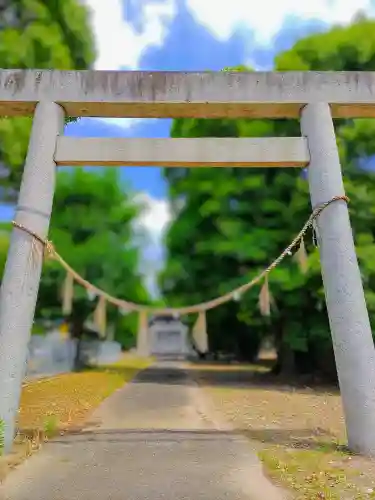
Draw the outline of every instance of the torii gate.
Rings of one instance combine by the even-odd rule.
[[[258,166],[293,167],[308,165],[310,193],[313,207],[338,195],[345,195],[332,118],[375,117],[375,72],[316,72],[256,73],[223,72],[213,73],[72,71],[0,70],[0,116],[34,115],[34,119],[17,208],[16,221],[43,237],[47,237],[53,200],[56,165],[89,165],[231,166],[243,167]],[[375,353],[371,331],[346,203],[340,201],[329,206],[318,219],[322,272],[329,318],[346,421],[349,446],[353,451],[375,456]],[[5,427],[5,451],[10,450],[14,433],[14,419],[18,408],[28,342],[33,321],[42,265],[41,252],[29,264],[35,242],[29,234],[14,227],[0,295],[0,419]],[[64,116],[164,118],[168,117],[235,118],[301,118],[302,137],[293,138],[225,139],[147,139],[75,138],[63,136]]]

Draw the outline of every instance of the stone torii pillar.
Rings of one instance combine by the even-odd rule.
[[[337,201],[326,208],[317,219],[322,272],[327,308],[346,423],[348,443],[351,450],[369,455],[375,455],[375,351],[361,277],[356,255],[347,205],[344,201]],[[308,173],[311,201],[313,207],[338,195],[345,195],[334,128],[329,104],[324,103],[306,105],[301,112],[301,133],[307,138],[310,155]]]
[[[0,420],[4,427],[4,452],[10,452],[15,432],[15,418],[19,405],[22,380],[25,372],[28,345],[32,328],[44,254],[44,250],[40,242],[35,241],[34,237],[15,227],[12,232],[8,255],[0,291],[0,384],[1,388],[0,409]],[[54,195],[56,166],[54,159],[54,154],[58,135],[63,132],[64,122],[64,112],[61,106],[53,102],[43,102],[37,104],[34,115],[33,123],[20,191],[15,220],[43,238],[47,238]]]

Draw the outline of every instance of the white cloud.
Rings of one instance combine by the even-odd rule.
[[[98,56],[94,66],[96,70],[118,70],[125,67],[129,69],[134,70],[138,68],[141,55],[148,47],[161,45],[165,38],[168,22],[175,16],[175,0],[164,0],[158,3],[146,4],[143,10],[143,31],[139,34],[129,23],[124,20],[123,11],[123,0],[85,0],[86,5],[91,9],[91,21],[95,37]],[[102,119],[110,123],[126,128],[133,125],[136,120],[130,119]]]
[[[164,259],[163,242],[164,235],[172,219],[172,214],[170,205],[168,200],[157,199],[145,192],[135,195],[135,201],[139,203],[143,208],[141,213],[136,222],[135,229],[136,233],[140,239],[139,242],[143,244],[143,251],[142,268],[141,270],[145,277],[147,287],[152,293],[157,294],[157,274],[162,268]]]
[[[159,199],[152,197],[149,193],[141,192],[134,197],[136,202],[143,206],[143,210],[139,219],[142,226],[152,233],[158,234],[166,229],[170,221],[172,216],[169,202],[164,199]]]
[[[262,44],[268,44],[281,28],[286,18],[291,15],[305,20],[310,19],[318,19],[330,23],[349,23],[354,15],[359,9],[374,14],[375,10],[371,0],[285,0],[281,1],[269,0],[264,0],[253,7],[248,0],[235,0],[218,2],[213,10],[211,0],[187,0],[187,5],[198,21],[209,29],[219,39],[228,39],[235,30],[240,27],[253,28],[256,42]]]
[[[144,19],[144,30],[139,34],[129,23],[124,20],[123,11],[123,0],[85,0],[92,12],[92,24],[94,31],[97,45],[98,57],[94,69],[103,70],[115,70],[125,67],[136,69],[143,51],[148,47],[162,44],[165,34],[166,20],[171,19],[175,13],[174,0],[165,0],[160,3],[154,3],[145,5],[143,13]]]
[[[166,230],[172,218],[171,208],[167,199],[157,199],[145,192],[141,192],[136,195],[134,200],[144,207],[137,221],[137,225],[142,229],[146,230],[151,239],[150,243],[159,245]]]

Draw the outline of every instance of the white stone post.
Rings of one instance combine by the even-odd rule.
[[[150,353],[148,338],[150,330],[143,329],[138,332],[137,337],[137,355],[141,357],[147,357],[151,354]]]
[[[19,405],[21,386],[24,375],[29,342],[33,321],[43,261],[43,249],[41,243],[35,242],[31,235],[15,227],[12,232],[8,255],[0,291],[0,421],[4,427],[4,445],[6,453],[10,452],[15,432],[15,419]],[[64,131],[64,110],[54,102],[40,102],[36,107],[33,122],[28,151],[23,174],[15,220],[43,238],[47,238],[54,195],[56,167],[54,157],[57,136]]]
[[[144,312],[139,312],[139,318],[137,336],[137,355],[140,356],[145,357],[149,356],[150,352],[150,341],[149,343],[150,328],[148,322],[148,315]]]
[[[345,417],[349,449],[367,455],[375,456],[375,351],[360,272],[355,250],[347,205],[345,201],[336,201],[324,210],[317,220],[323,281],[339,381]],[[308,172],[311,200],[313,207],[338,195],[344,195],[344,188],[333,123],[329,105],[325,103],[308,104],[302,109],[301,122],[302,135],[307,137],[310,154],[310,161]]]

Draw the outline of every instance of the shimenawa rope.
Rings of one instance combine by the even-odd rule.
[[[113,296],[100,289],[86,280],[71,267],[59,254],[50,240],[41,238],[40,236],[16,221],[11,221],[14,227],[25,232],[31,236],[42,245],[45,253],[48,257],[58,261],[61,265],[74,279],[78,283],[89,291],[110,303],[129,312],[144,312],[159,315],[163,315],[199,313],[205,311],[215,308],[222,304],[240,296],[268,276],[268,275],[286,256],[291,255],[292,250],[303,241],[303,237],[310,228],[315,229],[314,226],[316,220],[326,207],[337,201],[342,201],[349,202],[349,198],[345,195],[335,196],[329,200],[316,206],[301,230],[293,240],[275,260],[270,265],[254,278],[250,281],[217,298],[201,303],[179,308],[155,308],[130,302]]]

